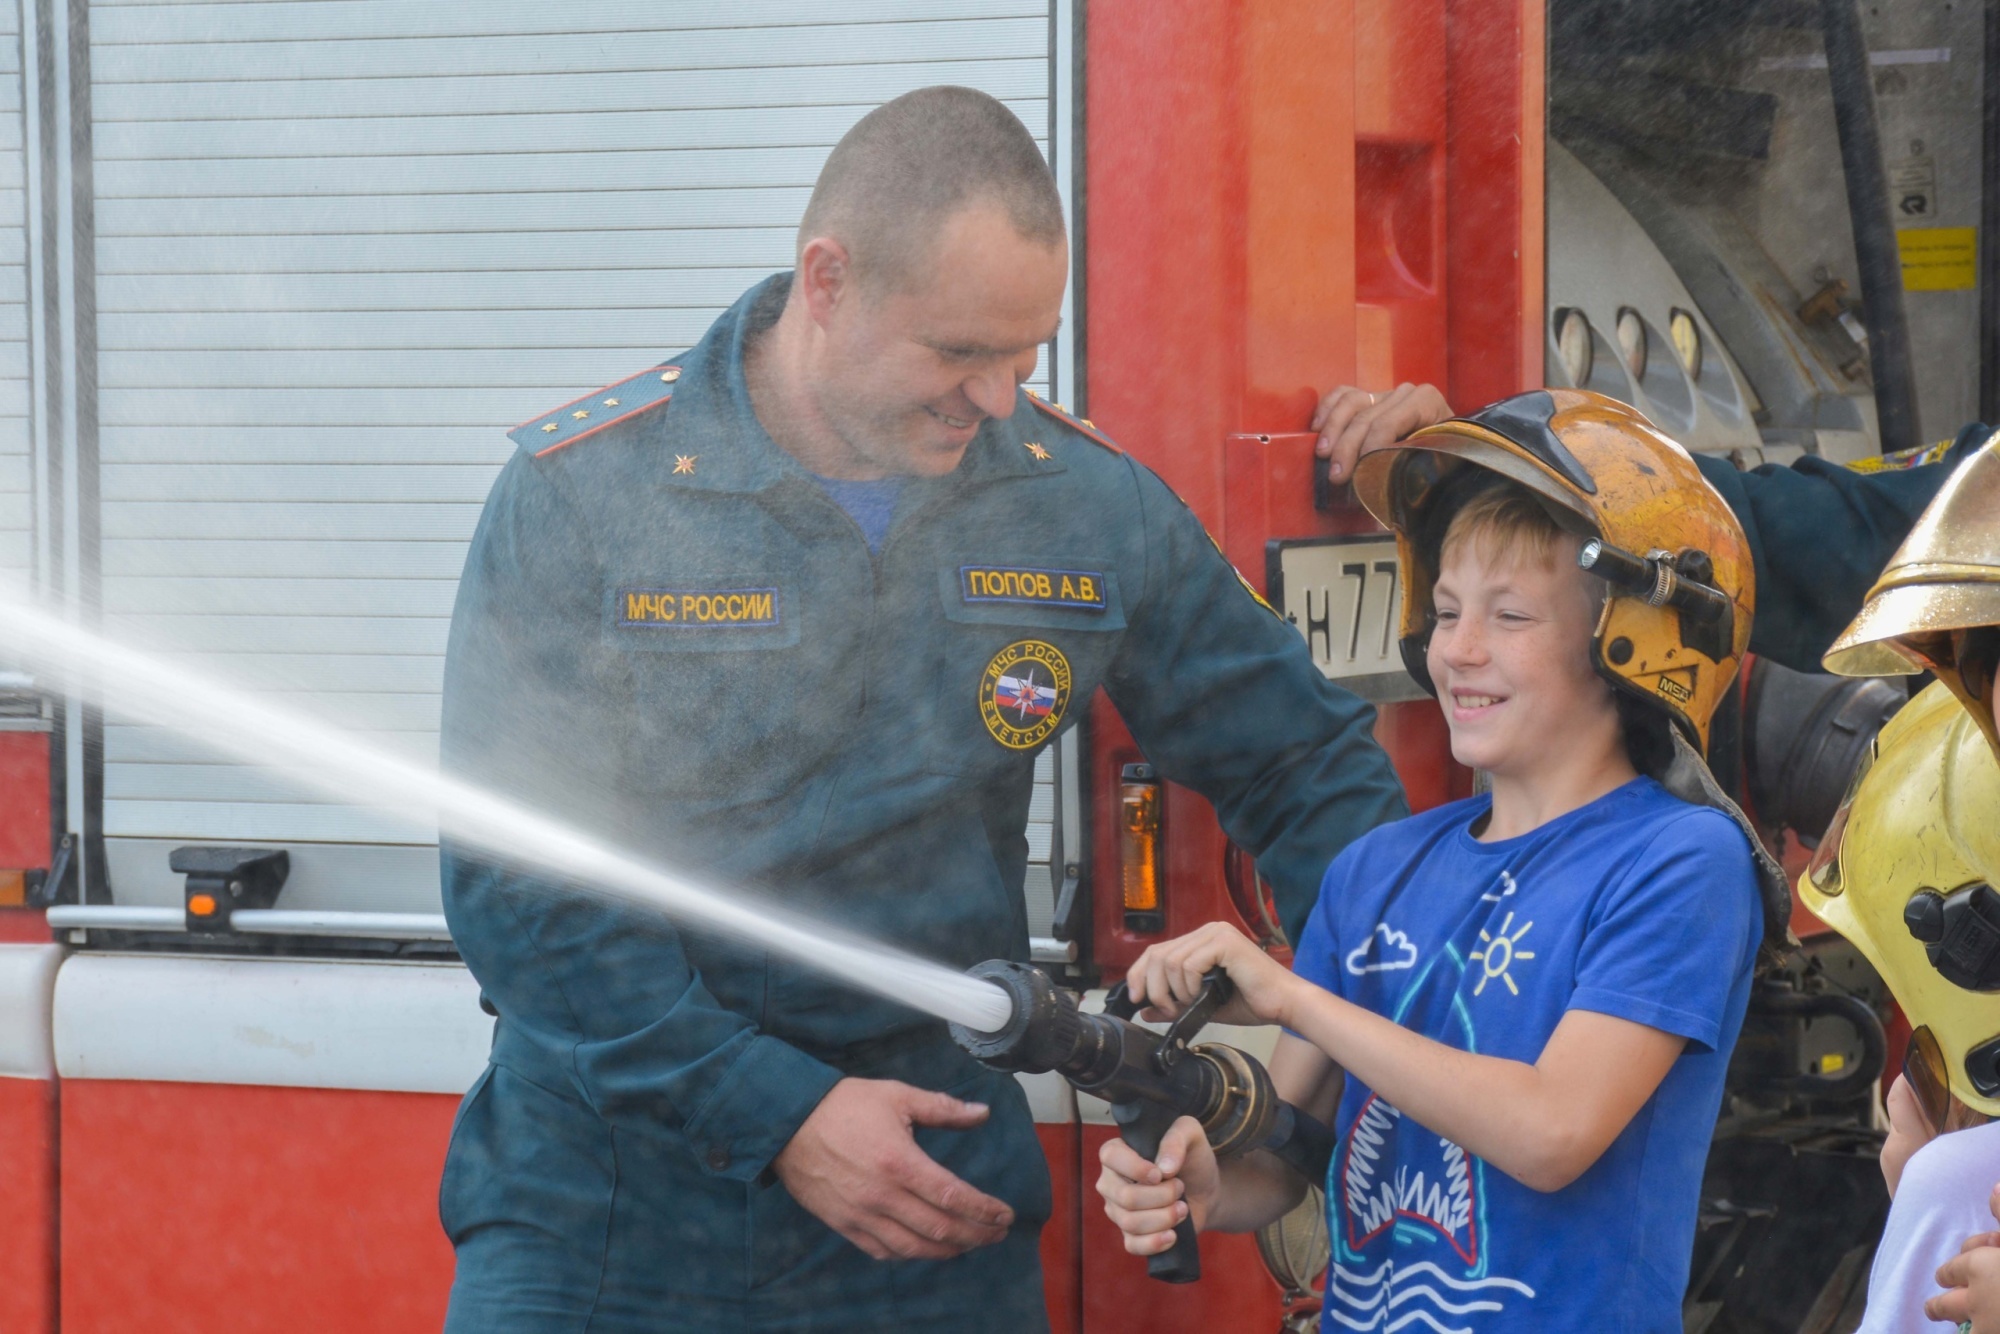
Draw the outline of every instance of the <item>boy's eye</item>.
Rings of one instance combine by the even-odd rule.
[[[1439,608],[1434,613],[1434,619],[1441,624],[1453,622],[1458,618],[1458,611]]]

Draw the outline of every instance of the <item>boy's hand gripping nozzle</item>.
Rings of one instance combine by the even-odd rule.
[[[1219,1044],[1189,1045],[1188,1041],[1234,993],[1225,973],[1213,972],[1195,1002],[1162,1034],[1131,1022],[1137,1008],[1122,982],[1108,995],[1103,1014],[1083,1014],[1073,996],[1032,965],[993,959],[968,971],[1003,988],[1014,1002],[1013,1016],[1001,1030],[987,1034],[953,1023],[951,1035],[962,1048],[994,1069],[1024,1073],[1059,1072],[1076,1088],[1107,1101],[1124,1140],[1149,1161],[1157,1158],[1165,1132],[1182,1114],[1196,1118],[1218,1158],[1260,1149],[1270,1152],[1314,1185],[1323,1181],[1333,1148],[1333,1135],[1325,1125],[1278,1098],[1264,1066],[1244,1052]],[[1201,1276],[1193,1221],[1183,1220],[1171,1249],[1148,1258],[1149,1275],[1168,1282],[1192,1282]]]

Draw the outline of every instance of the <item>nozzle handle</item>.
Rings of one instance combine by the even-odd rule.
[[[1188,1283],[1198,1281],[1201,1276],[1201,1264],[1196,1231],[1191,1219],[1184,1219],[1175,1228],[1175,1244],[1166,1251],[1148,1257],[1148,1274],[1151,1278],[1170,1283]]]
[[[1151,1102],[1134,1101],[1113,1104],[1111,1110],[1122,1136],[1131,1147],[1149,1161],[1157,1160],[1165,1133],[1176,1120],[1176,1112]],[[1148,1257],[1148,1277],[1170,1283],[1191,1283],[1202,1277],[1196,1230],[1191,1219],[1183,1219],[1175,1228],[1176,1241],[1168,1250]]]

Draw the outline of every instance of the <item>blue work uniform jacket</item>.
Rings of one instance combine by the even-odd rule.
[[[749,291],[684,358],[531,423],[489,497],[467,560],[452,624],[444,693],[443,760],[452,772],[574,821],[643,856],[799,909],[952,966],[1027,956],[1025,831],[1035,755],[1104,687],[1161,773],[1207,796],[1231,837],[1254,854],[1297,927],[1332,856],[1366,829],[1406,813],[1400,785],[1371,735],[1373,709],[1321,677],[1297,632],[1259,604],[1186,508],[1151,471],[1023,393],[1009,419],[987,421],[952,474],[908,481],[877,555],[847,513],[759,427],[742,374],[745,337],[774,320],[790,284],[782,274]],[[491,1065],[460,1111],[441,1194],[442,1217],[460,1255],[450,1329],[763,1329],[1040,1328],[1044,1319],[1035,1238],[1050,1206],[1046,1167],[1019,1087],[964,1057],[928,1015],[835,985],[802,966],[589,897],[446,844],[443,899],[456,942],[498,1018]],[[971,1132],[920,1131],[927,1152],[1017,1211],[1009,1240],[948,1262],[874,1262],[801,1209],[767,1171],[799,1125],[844,1074],[895,1078],[990,1104],[990,1123]],[[672,402],[632,409],[667,377]]]
[[[1766,464],[1740,473],[1726,457],[1695,453],[1696,464],[1743,524],[1752,551],[1758,606],[1748,650],[1798,671],[1818,672],[1823,654],[1860,609],[1866,593],[1952,470],[1990,437],[1993,428],[1975,422],[1962,428],[1952,441],[1885,459],[1887,466],[1861,471],[1809,455],[1788,467]]]

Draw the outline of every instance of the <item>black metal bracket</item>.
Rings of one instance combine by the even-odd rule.
[[[235,910],[269,908],[276,901],[289,873],[289,853],[282,849],[200,846],[175,848],[170,854],[170,870],[187,877],[184,893],[187,930],[193,934],[228,934],[231,930],[231,916]]]
[[[74,902],[75,834],[65,834],[58,845],[50,868],[28,870],[24,876],[24,903],[28,908],[43,909],[60,904]]]

